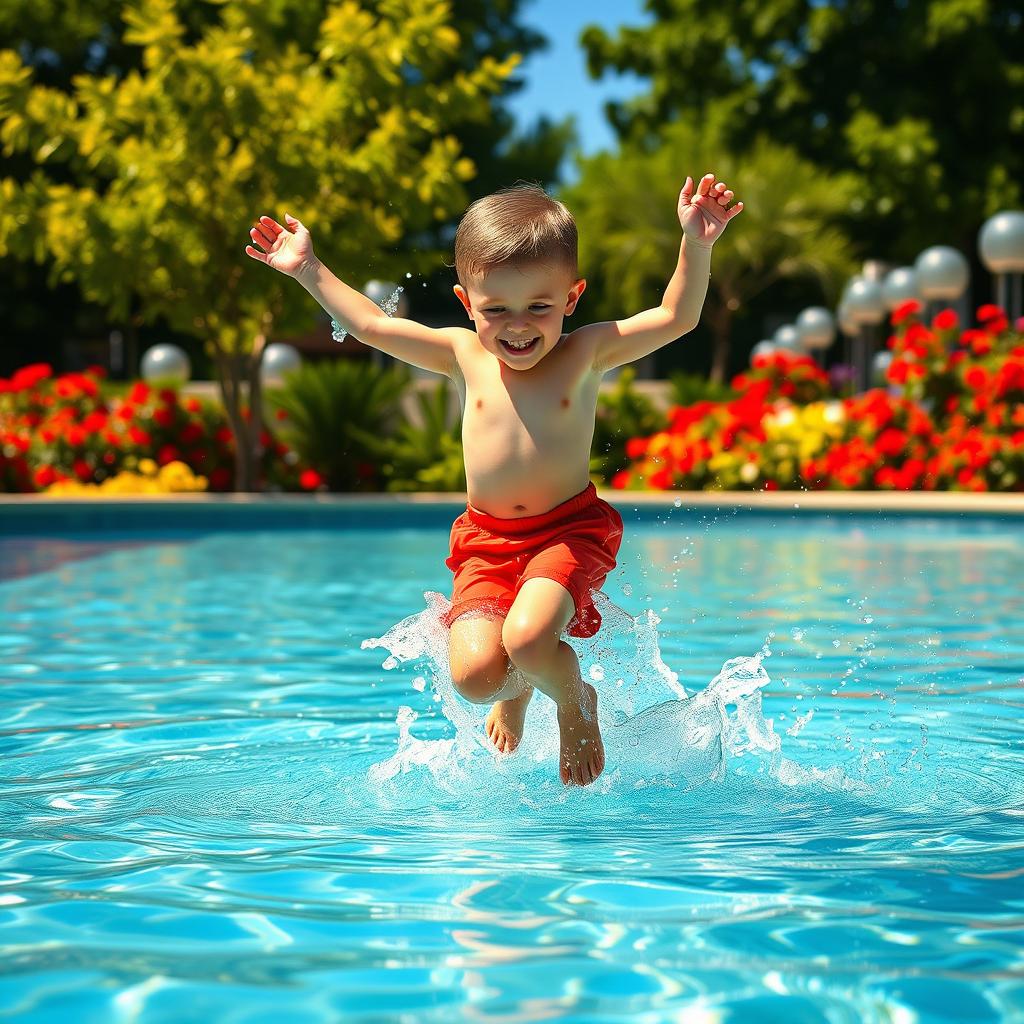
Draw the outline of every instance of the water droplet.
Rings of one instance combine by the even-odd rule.
[[[830,691],[832,696],[837,696],[838,690],[834,688]]]
[[[592,681],[599,682],[604,680],[605,676],[603,667],[599,665],[592,665],[589,671],[589,676]]]
[[[426,681],[422,676],[417,676],[412,680],[412,684],[415,690],[422,692],[425,689]]]
[[[863,624],[870,624],[874,622],[873,616],[868,614],[863,616],[861,620]]]
[[[802,641],[805,635],[804,631],[799,628],[793,629],[792,635],[793,639],[797,641]]]
[[[832,641],[832,645],[835,649],[840,647],[840,641],[836,639]]]

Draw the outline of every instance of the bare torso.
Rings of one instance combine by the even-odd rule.
[[[592,347],[579,336],[566,335],[540,363],[526,371],[513,370],[484,348],[473,330],[453,329],[457,371],[454,378],[463,408],[463,439],[469,504],[501,519],[542,514],[585,489],[589,482],[589,461],[601,374],[595,369]]]

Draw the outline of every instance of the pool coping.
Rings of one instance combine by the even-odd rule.
[[[106,513],[129,512],[145,515],[145,511],[178,512],[186,522],[193,512],[215,517],[243,507],[284,513],[290,510],[330,514],[331,509],[351,514],[360,511],[379,513],[389,509],[450,509],[466,507],[465,493],[404,493],[306,494],[287,493],[149,494],[90,497],[53,497],[36,494],[0,494],[0,525],[23,522],[44,515],[47,519],[63,513],[70,519],[87,510]],[[756,512],[841,512],[926,515],[1024,516],[1024,494],[945,492],[711,492],[602,490],[601,495],[618,507],[650,512],[672,509],[752,511]]]

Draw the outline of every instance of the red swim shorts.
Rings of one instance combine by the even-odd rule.
[[[586,490],[543,514],[514,519],[495,518],[470,506],[453,524],[450,540],[451,555],[445,563],[455,574],[451,609],[445,617],[446,626],[468,611],[486,609],[505,616],[524,582],[532,578],[552,579],[566,588],[572,596],[577,610],[566,631],[574,637],[592,637],[601,626],[601,617],[593,605],[592,592],[599,589],[614,566],[624,527],[619,512],[598,496],[592,482]]]

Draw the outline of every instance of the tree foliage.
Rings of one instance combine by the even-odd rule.
[[[699,128],[679,122],[666,129],[657,145],[627,141],[616,154],[600,154],[580,162],[581,179],[564,194],[579,223],[582,266],[602,280],[596,314],[613,320],[658,303],[676,261],[681,237],[675,209],[679,190],[689,173],[695,180],[708,169],[739,190],[745,210],[716,246],[703,318],[713,335],[712,378],[721,382],[726,375],[732,322],[737,311],[778,281],[797,278],[814,279],[826,293],[855,268],[850,240],[838,225],[858,188],[854,176],[825,174],[792,151],[758,136],[746,151],[730,150],[723,140],[723,126],[710,120]]]
[[[74,280],[86,297],[121,318],[134,308],[143,321],[163,320],[175,329],[205,338],[217,365],[225,402],[238,443],[241,489],[249,489],[261,433],[258,366],[270,331],[308,326],[314,309],[298,287],[247,260],[242,251],[252,219],[261,212],[290,212],[313,227],[319,255],[341,275],[362,280],[370,264],[378,274],[397,269],[394,249],[406,231],[422,231],[462,209],[472,168],[450,127],[490,117],[491,103],[516,60],[485,58],[470,70],[456,68],[461,39],[447,0],[347,0],[329,5],[312,0],[218,0],[199,18],[186,0],[140,0],[123,6],[122,46],[135,52],[131,71],[75,75],[69,91],[36,82],[34,69],[13,50],[0,51],[0,144],[6,157],[22,153],[35,167],[27,176],[0,179],[0,253],[49,265],[51,283]],[[247,380],[252,422],[241,416],[243,382]]]
[[[650,139],[676,118],[701,119],[714,112],[728,128],[728,148],[740,152],[755,133],[790,147],[821,168],[860,173],[864,184],[850,211],[863,253],[911,261],[924,246],[942,241],[972,250],[980,222],[999,209],[1020,205],[1024,188],[1024,20],[1012,0],[906,0],[900,3],[848,0],[825,4],[807,0],[724,0],[710,8],[697,0],[648,0],[651,25],[622,28],[614,37],[598,28],[589,28],[583,38],[592,74],[632,71],[650,79],[649,93],[610,108],[611,119],[623,139]]]

